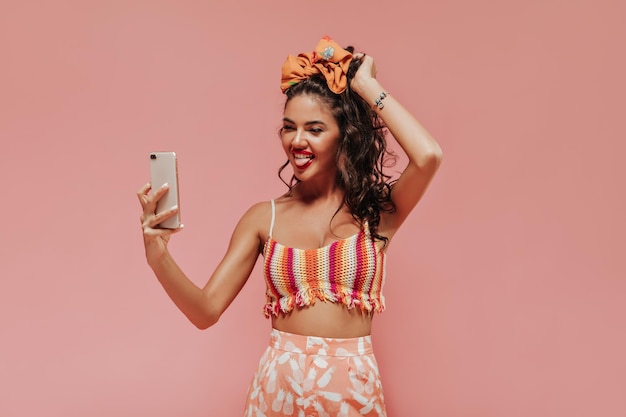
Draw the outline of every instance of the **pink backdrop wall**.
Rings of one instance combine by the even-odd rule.
[[[262,316],[263,286],[259,268],[220,323],[203,333],[192,327],[167,298],[144,261],[135,192],[148,178],[148,151],[173,149],[179,153],[184,230],[170,246],[191,279],[202,285],[223,253],[237,218],[254,202],[278,196],[284,189],[274,173],[283,159],[276,137],[282,110],[278,71],[286,55],[313,47],[324,33],[376,56],[381,82],[410,108],[440,141],[446,155],[440,172],[425,198],[390,247],[386,313],[376,319],[374,333],[391,416],[483,417],[588,416],[626,416],[625,262],[624,133],[624,3],[616,1],[344,1],[290,2],[110,1],[0,1],[0,127],[2,188],[0,242],[0,416],[238,416],[248,382],[267,340],[269,324]]]

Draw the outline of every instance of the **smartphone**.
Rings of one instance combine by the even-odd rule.
[[[160,213],[176,205],[179,207],[179,211],[173,216],[158,224],[157,227],[163,228],[174,229],[179,228],[181,223],[179,193],[177,156],[175,152],[153,152],[149,154],[150,162],[150,173],[152,190],[152,194],[167,182],[169,189],[161,198],[157,203],[156,213]]]

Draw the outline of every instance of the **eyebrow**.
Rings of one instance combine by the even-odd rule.
[[[317,120],[312,120],[314,121],[309,121],[305,122],[305,126],[314,125],[319,124],[326,125],[323,121]],[[283,122],[290,122],[288,123],[296,124],[294,121],[286,117],[284,117],[283,120]]]

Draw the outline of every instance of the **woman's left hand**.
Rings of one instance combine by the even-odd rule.
[[[373,57],[366,55],[362,53],[357,53],[353,55],[355,59],[361,59],[361,64],[354,77],[351,81],[351,88],[355,91],[360,95],[363,96],[364,87],[369,81],[376,78],[377,71]]]

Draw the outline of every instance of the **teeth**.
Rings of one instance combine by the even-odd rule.
[[[303,167],[308,166],[309,162],[310,164],[313,158],[314,160],[314,155],[310,154],[294,153],[294,161],[295,165],[299,167]]]

